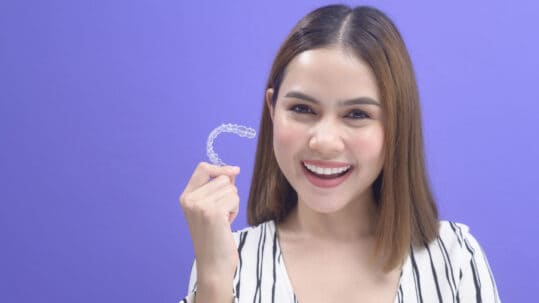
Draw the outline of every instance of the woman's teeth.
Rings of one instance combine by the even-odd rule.
[[[333,168],[324,168],[304,163],[303,163],[306,168],[310,171],[316,174],[321,175],[329,176],[343,173],[350,169],[351,165],[343,166],[345,167]]]

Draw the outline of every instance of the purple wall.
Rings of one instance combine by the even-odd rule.
[[[2,196],[0,207],[0,302],[174,302],[185,295],[193,253],[190,237],[177,200],[197,162],[205,159],[205,138],[212,129],[225,121],[258,127],[265,81],[273,58],[281,42],[297,20],[326,1],[221,1],[53,1],[0,1],[0,181]],[[539,211],[538,183],[539,45],[539,5],[531,1],[451,1],[451,5],[426,1],[386,1],[351,3],[376,5],[392,17],[402,32],[415,64],[422,99],[429,172],[443,218],[468,224],[486,250],[504,302],[529,302],[538,287],[537,237],[539,225],[534,222]],[[243,208],[233,227],[245,227],[245,207],[256,141],[225,135],[218,138],[216,147],[225,160],[243,167],[238,181]]]

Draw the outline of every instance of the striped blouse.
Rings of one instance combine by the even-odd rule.
[[[395,299],[396,303],[407,302],[459,302],[463,303],[476,302],[490,303],[500,301],[496,285],[485,254],[478,242],[470,233],[467,225],[441,220],[439,237],[427,246],[421,247],[414,247],[406,258],[402,268],[399,284]],[[233,289],[234,303],[252,302],[287,302],[294,303],[298,302],[287,273],[277,238],[275,222],[269,221],[256,226],[243,229],[233,234],[237,244],[240,260],[234,276]],[[179,303],[193,303],[196,290],[196,262],[194,262],[189,284],[189,294]]]

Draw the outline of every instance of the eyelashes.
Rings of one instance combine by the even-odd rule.
[[[316,115],[316,112],[310,107],[304,104],[296,104],[291,106],[289,110],[297,114],[303,115],[306,114]],[[367,119],[371,117],[370,116],[369,114],[362,110],[356,109],[352,109],[343,117],[348,118],[355,120]]]
[[[360,110],[353,110],[349,112],[346,117],[348,117],[354,119],[367,119],[371,117],[365,112]]]
[[[314,112],[309,106],[301,104],[297,104],[292,106],[291,106],[290,110],[296,113],[303,114],[315,114]]]

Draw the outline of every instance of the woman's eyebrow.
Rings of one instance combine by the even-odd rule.
[[[366,104],[380,106],[380,103],[369,97],[357,97],[359,98],[355,98],[347,100],[338,101],[338,105],[342,106],[359,105]],[[284,96],[286,97],[295,98],[310,102],[318,105],[322,103],[313,97],[298,91],[290,91]]]

